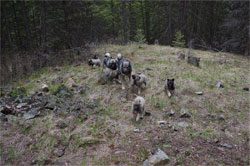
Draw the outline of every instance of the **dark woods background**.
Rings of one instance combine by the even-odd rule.
[[[217,51],[226,51],[249,55],[250,42],[249,38],[250,34],[249,19],[249,1],[180,1],[150,1],[146,0],[128,1],[117,0],[99,1],[47,1],[1,1],[1,70],[2,72],[5,64],[5,69],[13,73],[14,67],[8,67],[5,63],[9,57],[23,56],[20,52],[35,52],[34,57],[38,59],[52,51],[57,52],[61,50],[76,48],[81,48],[87,43],[103,43],[125,44],[132,41],[136,41],[136,36],[140,32],[144,35],[145,39],[148,44],[153,44],[157,39],[161,45],[172,45],[176,32],[179,31],[183,34],[186,41],[186,47],[205,49],[209,49]],[[32,68],[42,65],[38,64]],[[79,53],[79,50],[75,52]]]

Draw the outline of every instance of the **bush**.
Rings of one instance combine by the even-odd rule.
[[[173,42],[174,47],[185,47],[186,43],[186,41],[184,39],[184,35],[179,31],[177,31],[175,35],[175,40]]]
[[[138,29],[136,33],[135,40],[137,42],[141,44],[145,43],[146,41],[145,37],[143,33],[143,30],[142,29]]]

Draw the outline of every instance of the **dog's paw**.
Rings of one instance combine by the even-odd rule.
[[[125,90],[125,88],[126,87],[122,86],[122,90]]]

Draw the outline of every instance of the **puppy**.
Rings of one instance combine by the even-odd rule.
[[[166,94],[167,92],[168,97],[170,97],[174,94],[175,88],[174,83],[174,79],[168,79],[164,81],[164,87]]]
[[[142,97],[141,96],[137,96],[134,100],[132,106],[132,112],[136,122],[141,118],[143,118],[145,114],[145,109],[144,111],[145,103],[145,99]]]
[[[138,88],[138,94],[140,95],[142,88],[143,90],[146,86],[146,83],[147,79],[145,75],[142,73],[136,73],[138,74],[133,74],[132,77],[132,88],[134,89],[135,86],[139,87]]]
[[[101,66],[101,62],[100,59],[90,59],[88,62],[89,66],[95,67],[96,66]]]
[[[112,59],[111,55],[109,54],[111,53],[106,53],[103,58],[102,64],[102,68],[107,67],[107,64],[110,59]]]
[[[118,79],[119,77],[119,75],[118,70],[113,70],[109,68],[106,68],[104,72],[105,81],[107,82],[108,81],[113,81],[114,79]]]
[[[118,65],[118,69],[119,73],[122,83],[122,88],[124,91],[125,87],[125,77],[127,76],[129,78],[129,82],[131,80],[131,76],[132,70],[131,62],[128,60],[124,58],[123,57],[120,53],[117,56]]]
[[[108,59],[108,61],[106,63],[106,67],[112,70],[117,70],[118,68],[118,63],[116,59],[112,58]]]

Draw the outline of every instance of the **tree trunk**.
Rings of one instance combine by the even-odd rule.
[[[130,13],[129,15],[130,31],[130,37],[129,37],[131,41],[134,41],[134,38],[136,34],[136,14],[135,9],[133,5],[134,5],[134,2],[133,1],[129,1],[129,9]]]
[[[8,16],[6,12],[6,9],[5,4],[3,1],[1,5],[3,5],[3,11],[4,17],[3,17],[5,21],[7,32],[8,39],[9,43],[9,47],[12,52],[13,50],[13,44],[10,31],[9,21]]]
[[[41,6],[41,15],[40,19],[41,35],[41,50],[43,53],[46,49],[46,17],[45,2],[46,4],[45,0],[44,0],[40,2]]]
[[[145,24],[146,28],[145,26],[146,32],[146,39],[149,44],[150,41],[150,16],[149,11],[150,9],[149,4],[150,2],[146,1],[148,0],[145,0],[145,17],[146,21],[145,19]]]
[[[122,13],[123,27],[124,39],[124,43],[127,44],[127,22],[126,18],[127,20],[126,15],[126,0],[123,0],[122,3]]]
[[[24,0],[21,1],[23,11],[24,21],[26,33],[26,48],[29,49],[31,48],[31,39],[30,28],[28,15],[26,5]]]

